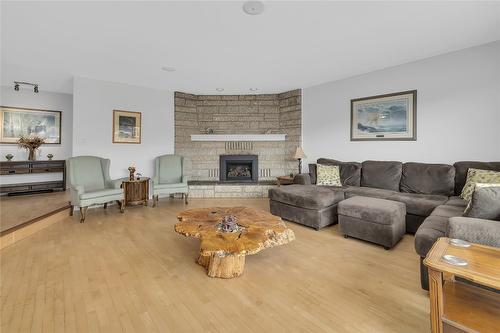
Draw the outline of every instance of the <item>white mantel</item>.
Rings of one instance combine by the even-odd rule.
[[[286,141],[286,134],[200,134],[198,135],[194,133],[191,137],[191,141]]]

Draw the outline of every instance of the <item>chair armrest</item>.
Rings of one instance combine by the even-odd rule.
[[[81,194],[85,193],[84,187],[79,185],[73,185],[69,187],[70,191],[71,205],[79,205],[79,198]]]
[[[311,185],[311,178],[309,173],[300,173],[302,174],[298,174],[294,177],[293,182],[294,184],[307,185]]]
[[[463,217],[453,217],[449,219],[447,229],[447,236],[451,238],[458,238],[469,242],[496,247],[500,247],[500,221]]]
[[[187,180],[188,182],[187,176],[182,176],[182,183],[183,183],[187,185]]]
[[[107,186],[107,188],[115,189],[119,189],[120,188],[123,181],[128,180],[128,178],[126,177],[124,178],[122,178],[108,181]]]

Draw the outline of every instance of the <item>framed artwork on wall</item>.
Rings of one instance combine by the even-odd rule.
[[[361,98],[351,100],[351,141],[388,141],[392,140],[409,141],[416,141],[416,135],[417,90],[407,91]]]
[[[137,112],[118,110],[113,110],[113,143],[124,143],[141,144],[141,112]]]
[[[0,106],[0,143],[7,144],[16,144],[20,137],[37,136],[45,139],[45,144],[61,144],[61,122],[62,112],[58,111],[35,109],[12,107]]]

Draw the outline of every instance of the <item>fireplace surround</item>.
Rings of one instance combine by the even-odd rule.
[[[229,182],[258,182],[258,155],[220,155],[219,160],[220,158],[220,181]]]

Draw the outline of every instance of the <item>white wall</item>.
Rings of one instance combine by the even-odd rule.
[[[303,147],[308,157],[307,162],[312,164],[318,157],[329,157],[341,160],[363,161],[369,159],[451,163],[460,160],[500,161],[500,41],[492,43],[351,78],[303,89]],[[417,141],[395,142],[350,142],[350,100],[356,98],[408,90],[417,89]]]
[[[103,157],[111,159],[111,177],[116,178],[128,176],[127,168],[132,164],[136,164],[136,170],[146,176],[154,176],[154,158],[160,155],[174,152],[174,101],[173,92],[152,89],[122,84],[75,77],[73,85],[74,109],[73,124],[73,156],[90,155]],[[142,144],[112,144],[112,121],[114,109],[142,112]]]
[[[73,97],[69,94],[57,93],[40,91],[37,95],[30,89],[21,88],[18,92],[14,90],[13,86],[1,86],[1,92],[0,105],[5,106],[29,108],[62,111],[61,138],[61,144],[42,145],[37,156],[38,160],[46,160],[47,154],[52,153],[55,159],[65,159],[71,156],[72,152]],[[0,177],[0,182],[4,184],[60,179],[61,175],[57,174],[46,174],[42,175],[12,175]],[[4,156],[9,153],[14,155],[14,160],[26,160],[28,156],[27,151],[19,149],[16,144],[0,144],[1,155],[0,159],[5,160]]]

